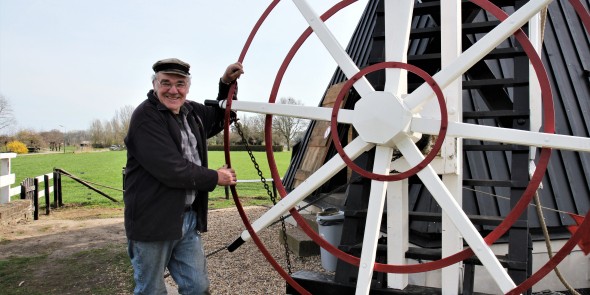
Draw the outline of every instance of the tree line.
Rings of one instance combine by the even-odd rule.
[[[21,129],[13,135],[0,135],[1,151],[6,151],[8,142],[17,141],[30,148],[39,148],[43,150],[60,150],[65,146],[73,146],[83,148],[89,147],[96,148],[106,148],[113,145],[124,146],[124,139],[128,131],[130,121],[135,107],[126,105],[115,111],[114,116],[109,120],[94,119],[87,130],[76,130],[62,131],[58,129],[39,132],[27,129]],[[272,116],[272,144],[283,146],[288,150],[298,141],[309,124],[309,120],[282,116]],[[265,134],[266,114],[238,114],[238,121],[245,139],[249,145],[265,145]],[[0,95],[0,134],[11,125],[15,124],[16,120],[13,115],[9,102],[4,96]],[[243,144],[242,138],[237,131],[237,127],[233,124],[230,129],[230,141],[234,146]],[[302,101],[289,97],[282,97],[278,103],[284,104],[303,105]],[[210,145],[223,145],[223,132],[208,140]]]

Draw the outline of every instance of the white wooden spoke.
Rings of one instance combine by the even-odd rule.
[[[409,233],[407,229],[409,225],[408,184],[408,179],[397,181],[388,182],[387,195],[387,244],[388,248],[387,255],[387,260],[389,264],[394,264],[399,265],[408,264],[405,255],[409,247]],[[388,273],[388,287],[398,289],[404,289],[408,284],[408,274],[404,274]]]
[[[322,107],[316,107],[297,105],[271,103],[255,102],[243,101],[232,101],[231,110],[263,114],[269,114],[279,116],[285,116],[322,121],[331,121],[332,108]],[[340,123],[352,124],[353,120],[353,110],[341,109],[338,114],[337,121]],[[222,109],[226,107],[226,101],[222,101],[221,105]]]
[[[407,53],[410,39],[409,38],[413,13],[414,0],[397,0],[393,1],[389,0],[384,2],[385,24],[385,60],[390,61],[407,62]],[[394,94],[398,97],[402,94],[407,93],[407,71],[395,68],[397,69],[386,69],[386,79],[384,91],[390,92]]]
[[[369,294],[370,289],[379,237],[386,192],[387,182],[372,180],[366,219],[358,277],[357,282],[356,295]],[[373,172],[377,174],[388,174],[390,170],[390,165],[393,152],[393,148],[382,146],[376,146],[373,168]]]
[[[257,232],[267,227],[272,223],[277,220],[289,210],[295,206],[346,166],[346,165],[338,153],[303,182],[299,186],[289,193],[288,197],[282,199],[274,206],[255,221],[252,225],[253,229]],[[343,149],[351,160],[353,160],[363,153],[371,149],[375,145],[367,143],[360,138],[356,138]],[[241,237],[244,241],[250,240],[250,235],[246,229],[242,232]]]
[[[349,79],[356,74],[359,70],[357,66],[324,23],[307,2],[306,0],[292,0],[315,33],[343,72]],[[365,96],[374,91],[373,87],[364,76],[356,82],[355,81],[354,87],[361,97]]]
[[[438,84],[443,89],[456,79],[460,78],[463,73],[465,72],[507,38],[526,23],[538,12],[550,3],[552,0],[531,0],[512,14],[505,20],[474,44],[458,56],[456,60],[433,76],[434,79]],[[423,105],[434,96],[430,86],[424,83],[405,98],[405,102],[408,108],[415,113],[419,112]]]
[[[454,0],[441,0],[441,18],[440,22],[441,34],[441,67],[444,68],[455,60],[462,53],[462,15],[461,2]],[[460,138],[447,138],[440,150],[440,158],[444,169],[434,171],[442,174],[442,181],[460,207],[462,203],[462,143]],[[459,232],[445,212],[443,212],[441,222],[441,252],[443,258],[463,250],[463,239]],[[444,88],[444,97],[446,101],[449,121],[462,121],[462,79],[457,79]],[[460,284],[462,269],[462,262],[445,267],[441,271],[441,289],[443,295],[454,295],[460,293]],[[424,109],[435,114],[439,112],[438,102],[431,99]],[[424,117],[429,117],[425,114],[420,114]]]
[[[495,255],[466,215],[432,167],[429,165],[417,174],[434,198],[455,225],[475,254],[486,268],[501,290],[506,293],[516,287],[514,283]],[[403,139],[396,145],[411,165],[415,165],[424,159],[422,154],[410,139]]]
[[[590,152],[590,138],[530,131],[471,124],[467,123],[448,122],[447,136],[452,137],[458,137],[478,140],[520,145],[551,148],[563,150]],[[437,134],[440,125],[440,121],[435,119],[426,119],[413,117],[410,129],[415,132],[419,132],[427,134]]]

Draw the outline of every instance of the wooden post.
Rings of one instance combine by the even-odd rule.
[[[49,177],[48,175],[44,175],[44,189],[45,203],[46,207],[45,210],[45,214],[48,215],[50,214],[50,205],[49,186],[50,188],[49,181]]]
[[[21,182],[21,186],[20,199],[26,199],[26,187],[24,183],[26,182],[23,182],[25,181]]]
[[[39,204],[38,200],[39,196],[39,182],[37,178],[34,178],[34,192],[33,197],[34,215],[34,220],[38,220],[39,212]]]
[[[54,198],[53,206],[54,208],[58,208],[58,194],[61,189],[61,187],[58,183],[59,174],[55,168],[54,167],[53,174],[53,184],[54,190],[53,194]]]
[[[58,197],[58,207],[62,207],[63,205],[63,197],[62,184],[62,180],[61,173],[58,173],[58,184],[59,188]],[[65,147],[64,145],[64,149],[65,151]]]

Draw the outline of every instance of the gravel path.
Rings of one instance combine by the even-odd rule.
[[[249,241],[232,253],[224,250],[208,257],[208,267],[212,294],[285,294],[285,281],[272,267],[260,252],[254,243]],[[235,207],[227,209],[213,210],[209,212],[209,231],[203,234],[205,253],[209,254],[218,249],[226,246],[235,240],[245,228]],[[260,233],[261,239],[275,259],[286,269],[286,263],[283,245],[279,242],[280,226],[279,222]],[[320,256],[300,258],[291,255],[292,271],[304,270],[323,271]],[[251,223],[269,209],[264,207],[249,207],[245,210]],[[170,288],[170,294],[174,294],[174,282],[169,278]]]

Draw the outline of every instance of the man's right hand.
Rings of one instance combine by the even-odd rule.
[[[222,186],[235,185],[237,180],[236,175],[236,174],[233,168],[229,168],[225,165],[223,166],[217,170],[218,178],[217,184]]]

